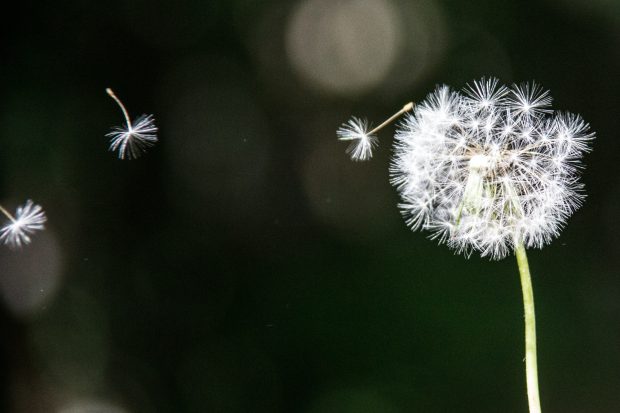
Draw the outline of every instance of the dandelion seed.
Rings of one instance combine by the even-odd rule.
[[[465,101],[471,104],[474,109],[482,110],[486,109],[491,110],[497,106],[505,103],[505,97],[509,94],[509,89],[504,86],[498,86],[499,81],[495,78],[491,78],[487,79],[483,78],[479,81],[475,82],[471,85],[467,85],[465,92],[468,98]]]
[[[31,242],[30,235],[37,231],[44,229],[44,224],[47,219],[41,206],[34,204],[31,200],[27,200],[25,205],[18,207],[14,216],[0,205],[0,210],[10,221],[0,228],[0,241],[12,248],[18,248]]]
[[[413,103],[409,102],[400,111],[395,114],[378,126],[370,131],[368,131],[368,124],[367,120],[353,117],[346,123],[341,126],[337,131],[338,139],[344,141],[352,141],[346,151],[350,154],[352,160],[357,161],[365,161],[371,158],[373,149],[377,147],[378,143],[378,139],[376,133],[399,116],[413,108]]]
[[[531,116],[537,118],[546,113],[551,113],[554,111],[548,107],[552,104],[552,99],[547,90],[543,90],[539,85],[533,82],[517,85],[513,85],[510,96],[508,106],[513,110],[515,114],[519,115]]]
[[[147,149],[152,146],[158,141],[157,134],[158,129],[154,123],[154,119],[152,115],[143,115],[137,118],[135,122],[132,122],[124,105],[109,87],[106,91],[110,97],[112,97],[122,110],[126,123],[125,127],[115,127],[106,136],[110,138],[110,145],[109,150],[114,151],[118,149],[118,155],[120,159],[134,159],[140,156]]]

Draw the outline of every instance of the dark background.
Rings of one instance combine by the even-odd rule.
[[[551,91],[555,108],[580,113],[598,134],[583,175],[589,198],[552,245],[529,253],[537,304],[540,382],[543,412],[620,412],[620,202],[618,114],[620,90],[620,2],[611,0],[477,1],[332,0],[108,1],[72,0],[19,5],[20,10],[3,13],[0,42],[0,200],[11,209],[31,198],[46,208],[49,224],[26,249],[0,251],[0,409],[7,412],[117,413],[140,412],[526,412],[522,303],[515,258],[496,262],[459,256],[405,226],[396,207],[399,198],[387,179],[393,125],[380,133],[381,146],[371,163],[351,163],[334,131],[352,115],[366,116],[376,124],[411,100],[421,100],[440,82],[459,89],[473,79],[493,75],[507,83],[535,80]],[[155,114],[161,141],[139,160],[123,161],[107,150],[109,128],[124,123],[120,110],[103,90],[112,86],[134,118],[143,113]]]

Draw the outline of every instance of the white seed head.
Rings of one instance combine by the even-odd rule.
[[[114,99],[121,109],[125,118],[126,123],[124,127],[115,127],[105,136],[110,138],[110,143],[109,150],[114,151],[118,149],[118,155],[120,159],[134,159],[140,156],[147,149],[152,146],[158,141],[157,134],[158,129],[154,123],[154,119],[152,115],[142,115],[132,122],[124,105],[111,89],[107,88],[106,91],[110,97]]]
[[[533,83],[508,88],[500,85],[494,78],[473,82],[462,94],[444,86],[438,87],[400,124],[395,136],[395,152],[390,169],[391,181],[398,189],[402,200],[400,207],[410,228],[430,230],[432,237],[467,255],[475,251],[498,260],[511,252],[516,241],[523,242],[526,247],[542,247],[557,236],[568,218],[581,204],[584,198],[583,185],[578,181],[582,158],[595,134],[589,132],[589,126],[579,115],[553,112],[550,107],[551,99],[548,92]]]
[[[338,139],[344,141],[351,141],[351,142],[347,149],[347,153],[350,155],[352,160],[357,161],[364,161],[371,158],[373,149],[377,146],[377,136],[368,132],[368,123],[365,119],[353,118],[341,126],[337,131]]]
[[[44,224],[47,219],[41,206],[34,204],[30,199],[22,206],[18,207],[14,217],[2,208],[2,212],[10,219],[0,230],[0,241],[12,248],[18,248],[31,242],[30,235],[35,232],[44,229]]]

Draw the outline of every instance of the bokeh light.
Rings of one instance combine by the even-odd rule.
[[[285,40],[287,53],[290,64],[306,86],[324,93],[346,96],[356,96],[363,93],[374,93],[381,97],[402,93],[403,89],[421,82],[438,62],[448,44],[448,36],[442,14],[433,1],[372,0],[352,1],[305,0],[297,3],[289,18]]]
[[[401,50],[403,38],[403,24],[396,9],[390,0],[364,0],[360,1],[340,0],[305,0],[299,3],[290,20],[286,42],[288,54],[293,67],[312,85],[326,91],[341,94],[358,94],[376,86],[384,80]]]

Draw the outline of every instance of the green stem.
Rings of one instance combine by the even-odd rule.
[[[541,411],[538,384],[536,337],[535,311],[533,291],[527,256],[525,248],[522,242],[518,241],[515,247],[515,252],[519,269],[521,282],[524,306],[525,332],[525,350],[526,378],[529,408],[529,413],[540,413]]]

